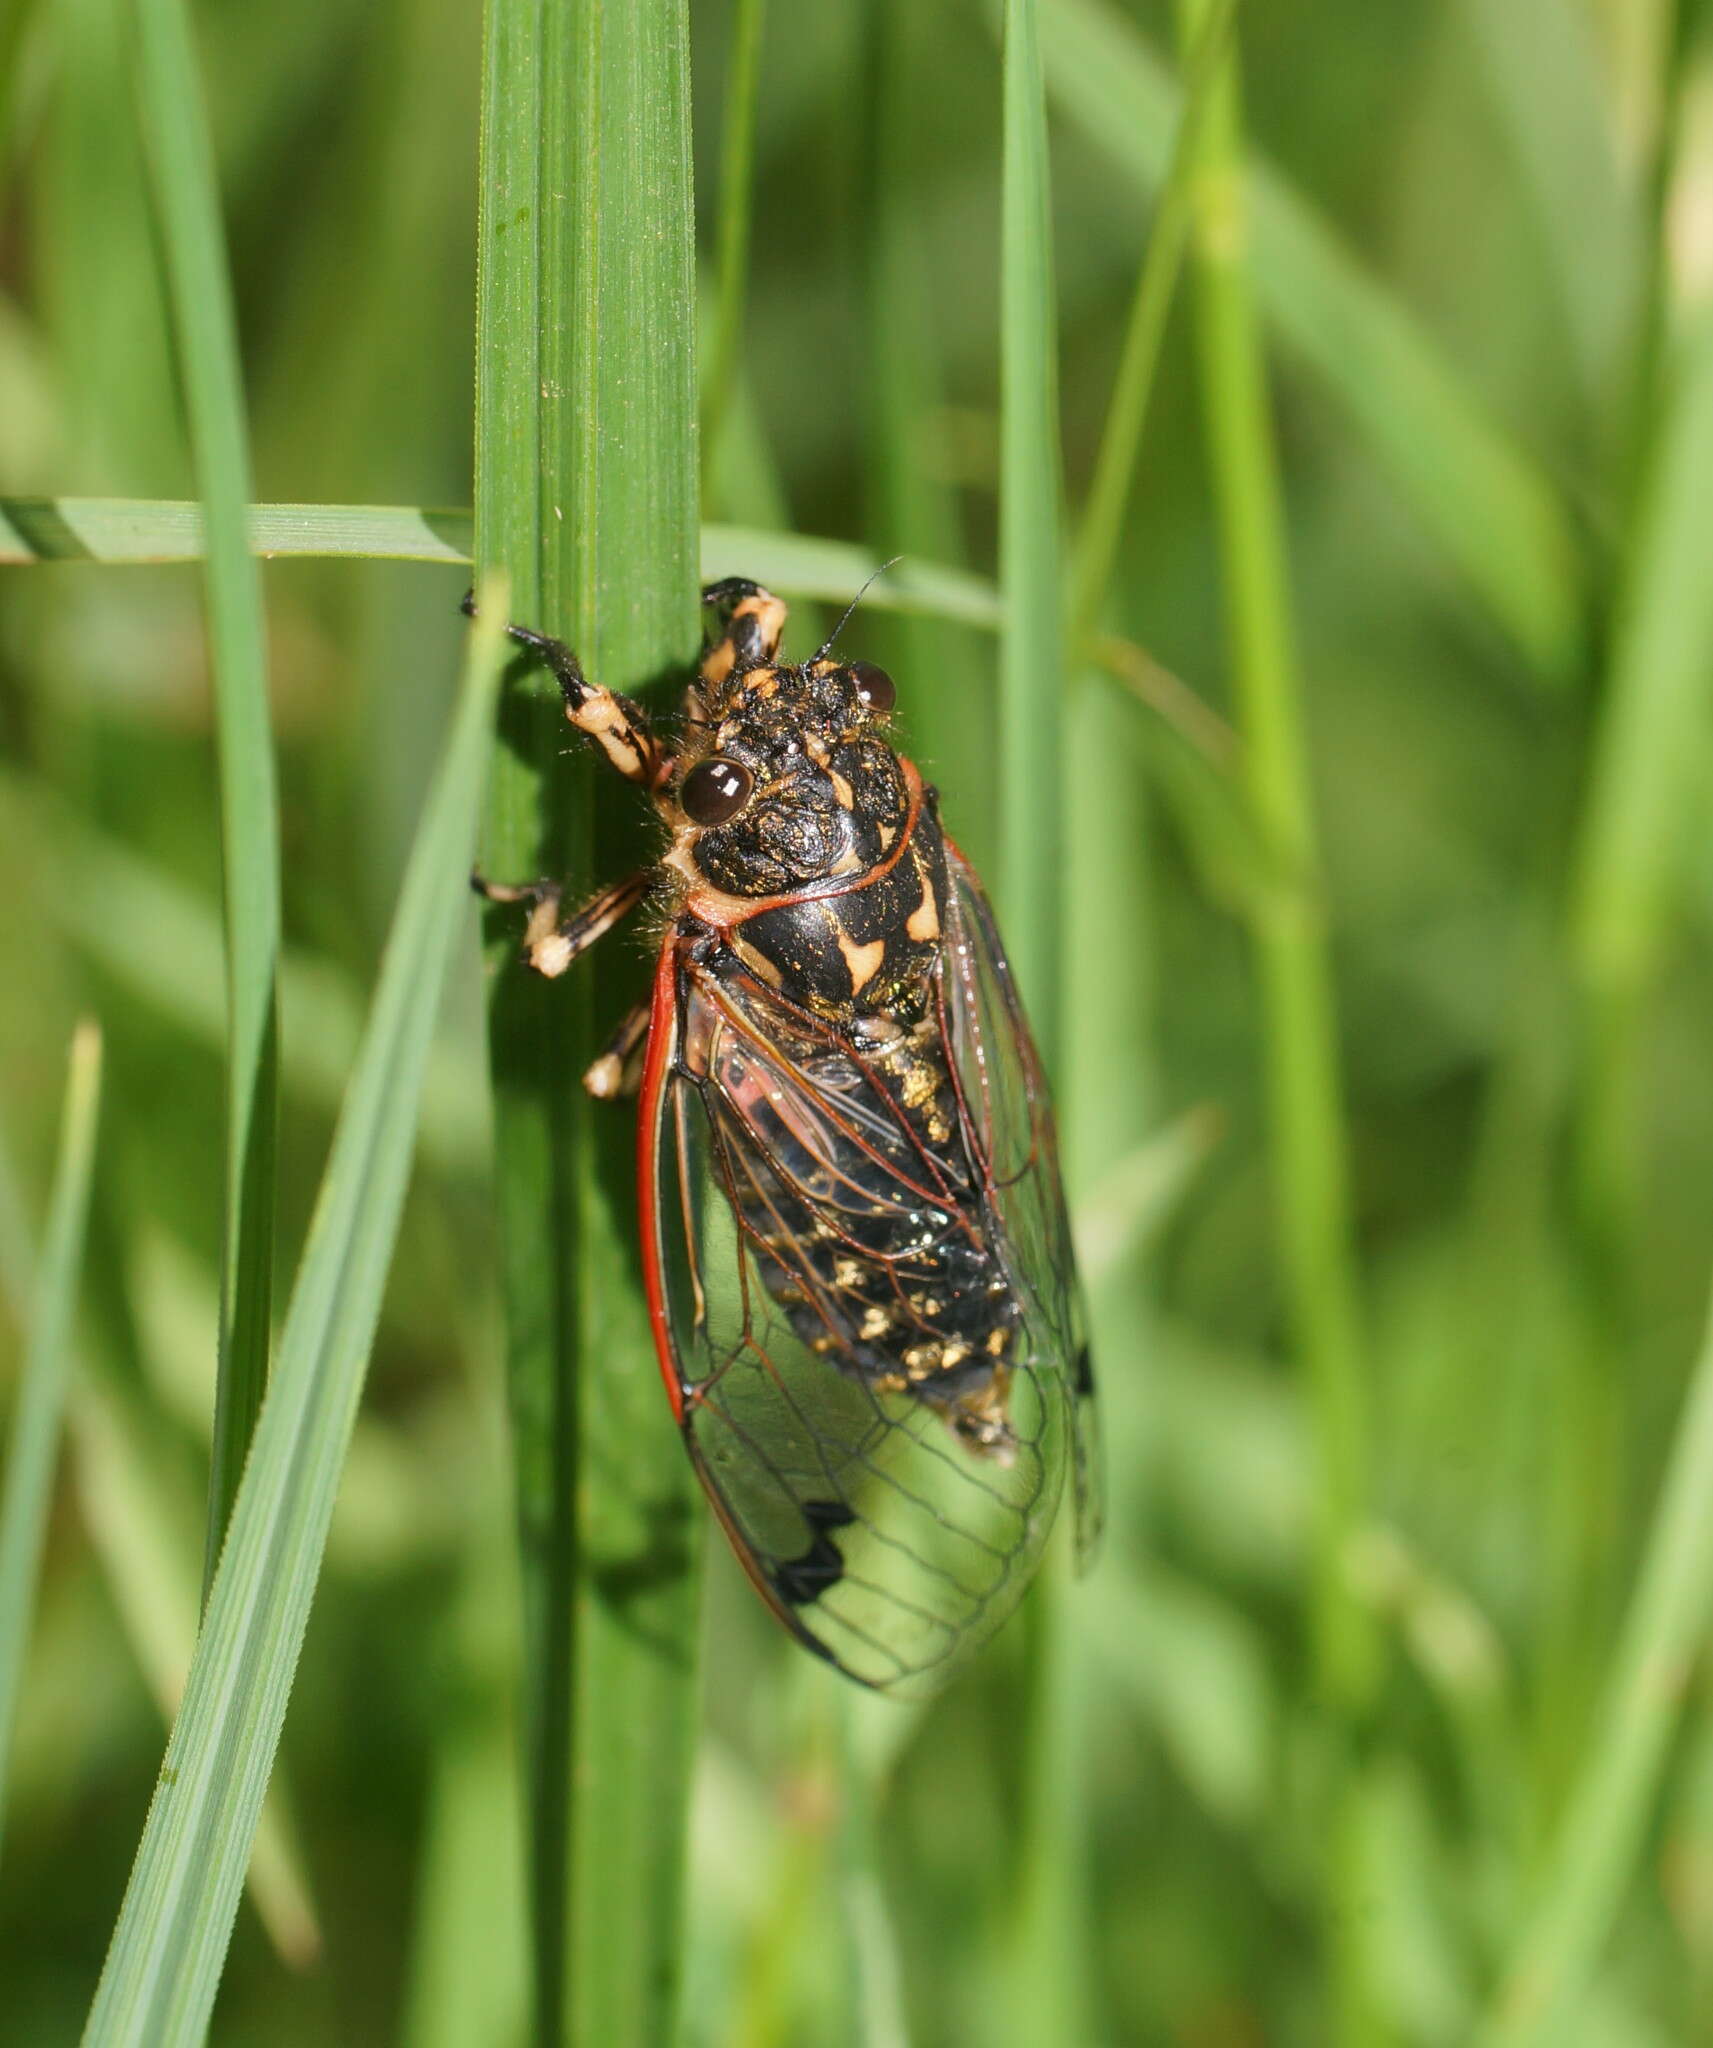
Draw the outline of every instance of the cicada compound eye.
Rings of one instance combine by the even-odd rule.
[[[859,700],[869,712],[879,715],[890,713],[895,707],[896,691],[892,677],[883,669],[867,661],[859,661],[851,665],[851,673]]]
[[[751,770],[742,763],[711,755],[697,764],[686,776],[680,791],[680,802],[687,817],[697,826],[714,826],[727,822],[742,810],[753,792],[754,778]]]

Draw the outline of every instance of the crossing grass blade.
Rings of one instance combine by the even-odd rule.
[[[90,2048],[194,2045],[206,2031],[304,1636],[384,1287],[409,1171],[420,1083],[448,957],[463,921],[499,659],[503,588],[488,589],[490,619],[476,626],[452,731],[411,852],[362,1046],[342,1110],[280,1342],[279,1353],[205,1612],[203,1626],[84,2037]]]
[[[712,473],[731,403],[743,325],[754,198],[752,189],[765,0],[738,0],[732,15],[727,62],[727,81],[721,129],[721,150],[716,236],[714,317],[703,390],[701,430],[704,475]]]
[[[279,840],[260,577],[249,547],[245,512],[252,494],[242,384],[214,161],[187,0],[134,0],[139,102],[195,473],[205,509],[207,609],[219,753],[229,1031],[225,1202],[215,1422],[211,1459],[205,1586],[212,1574],[267,1379],[272,1299],[277,1071],[277,966],[280,932]]]
[[[84,1023],[74,1036],[47,1230],[32,1297],[23,1369],[0,1491],[0,1836],[3,1840],[7,1763],[40,1567],[71,1367],[71,1335],[88,1215],[101,1082],[102,1038],[93,1023]]]
[[[494,918],[489,1029],[499,1211],[524,1597],[523,1704],[535,2039],[651,2043],[671,2038],[682,1949],[684,1842],[696,1705],[698,1507],[653,1362],[636,1260],[632,1120],[588,1101],[577,1078],[640,984],[634,954],[609,949],[597,1020],[587,971],[548,985],[518,962],[516,922]],[[573,644],[592,678],[634,694],[681,680],[699,647],[688,19],[683,1],[488,0],[485,37],[477,331],[476,545],[478,562],[510,571],[516,616]],[[646,858],[636,796],[572,750],[556,698],[523,676],[505,701],[483,853],[487,871],[504,879],[549,874],[588,886]]]
[[[1585,635],[1580,543],[1559,495],[1538,465],[1489,417],[1405,308],[1344,249],[1330,229],[1277,172],[1251,158],[1247,170],[1254,291],[1272,323],[1348,417],[1372,455],[1385,467],[1424,526],[1543,680],[1574,681],[1582,669]],[[1044,0],[1048,86],[1064,113],[1145,190],[1156,190],[1165,178],[1179,97],[1164,68],[1129,22],[1104,0]]]
[[[1319,920],[1287,897],[1259,899],[1253,930],[1265,1030],[1272,1161],[1284,1286],[1306,1380],[1318,1462],[1319,1518],[1310,1612],[1333,1753],[1325,1920],[1332,2038],[1349,2044],[1369,2040],[1375,2022],[1370,1959],[1358,1899],[1355,1729],[1372,1686],[1372,1644],[1349,1585],[1348,1551],[1366,1506],[1368,1437],[1334,995],[1328,944]],[[1201,370],[1247,793],[1264,836],[1312,889],[1319,867],[1292,599],[1265,364],[1250,289],[1248,223],[1233,189],[1243,146],[1235,39],[1197,148],[1197,258]],[[1181,37],[1190,48],[1206,14],[1204,0],[1178,0]]]
[[[144,564],[202,559],[206,533],[201,507],[187,501],[0,497],[0,566],[67,561]],[[263,558],[375,559],[461,565],[472,560],[473,517],[468,511],[387,506],[257,505],[249,508],[250,546]],[[706,582],[737,573],[752,574],[788,596],[848,604],[883,565],[880,555],[853,543],[772,529],[714,524],[701,529],[700,574]],[[891,568],[864,595],[864,608],[934,616],[994,631],[1001,617],[998,595],[990,580],[913,554]]]
[[[1036,0],[1007,0],[1004,16],[1000,314],[1001,451],[999,525],[1000,581],[1007,613],[1000,643],[1000,894],[1010,950],[1045,1062],[1053,1071],[1060,1044],[1062,890],[1066,856],[1061,781],[1066,711],[1063,626],[1062,481],[1059,438],[1056,323],[1046,108]],[[1025,1604],[1028,1656],[1020,1735],[1021,1787],[1013,1960],[1007,1981],[1007,2036],[1021,2043],[1085,2033],[1083,1961],[1079,1934],[1083,1808],[1076,1723],[1076,1669],[1062,1580],[1068,1552],[1058,1541]]]
[[[1216,83],[1237,0],[1217,0],[1208,10],[1186,62],[1176,133],[1148,236],[1107,415],[1073,553],[1068,611],[1071,647],[1082,653],[1095,629],[1120,544],[1156,370],[1191,225],[1195,148]]]
[[[1518,1933],[1500,1991],[1482,2037],[1483,2048],[1529,2048],[1567,2038],[1571,2014],[1592,1978],[1640,1856],[1651,1808],[1713,1609],[1713,1334],[1709,1329],[1694,1369],[1632,1603],[1611,1667],[1605,1702],[1572,1790],[1557,1843],[1547,1859],[1533,1906]]]

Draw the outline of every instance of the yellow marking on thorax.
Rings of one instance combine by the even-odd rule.
[[[941,930],[936,901],[929,879],[924,875],[922,885],[922,895],[919,904],[906,921],[905,930],[910,938],[919,942],[930,942],[939,938]]]
[[[884,939],[878,939],[866,945],[859,944],[850,938],[841,926],[835,926],[837,942],[850,973],[853,995],[858,994],[879,970],[884,960],[886,948]]]

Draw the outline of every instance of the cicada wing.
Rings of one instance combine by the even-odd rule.
[[[984,1455],[949,1426],[946,1412],[880,1373],[858,1333],[884,1312],[905,1332],[951,1241],[972,1228],[960,1190],[850,1044],[724,959],[717,972],[668,940],[644,1101],[645,1244],[657,1340],[688,1450],[733,1545],[758,1589],[795,1634],[853,1677],[875,1687],[914,1694],[932,1692],[1011,1612],[1045,1541],[1067,1457],[1063,1401],[1032,1369],[1008,1375],[1004,1454]]]
[[[1056,1129],[1048,1085],[990,904],[973,869],[949,839],[946,848],[949,886],[941,992],[943,1030],[952,1054],[970,1147],[982,1163],[989,1200],[999,1220],[995,1235],[1008,1246],[1013,1278],[1035,1341],[1037,1373],[1069,1402],[1076,1545],[1079,1569],[1092,1564],[1104,1521],[1104,1474],[1099,1415],[1086,1319],[1062,1183]]]

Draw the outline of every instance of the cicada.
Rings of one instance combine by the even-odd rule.
[[[881,667],[821,650],[796,666],[778,658],[787,608],[755,582],[732,578],[704,590],[712,632],[670,746],[635,702],[589,682],[569,648],[524,626],[508,628],[557,678],[569,722],[654,803],[667,837],[660,859],[566,916],[559,886],[477,887],[493,900],[530,902],[525,957],[551,977],[642,904],[665,919],[650,998],[626,1017],[585,1079],[596,1096],[639,1091],[638,1208],[648,1311],[668,1398],[697,1477],[755,1589],[796,1638],[859,1682],[905,1694],[933,1691],[1011,1612],[1040,1557],[1069,1474],[1079,1553],[1090,1555],[1100,1521],[1093,1379],[1046,1082],[985,891],[941,823],[937,794],[888,738],[896,687]]]

